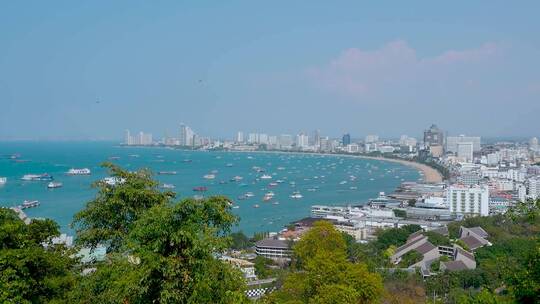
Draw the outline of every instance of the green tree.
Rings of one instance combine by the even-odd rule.
[[[347,260],[346,243],[340,233],[329,222],[319,221],[311,228],[294,247],[295,256],[301,263],[297,264],[298,271],[292,273],[287,276],[281,289],[269,297],[269,303],[371,303],[376,301],[381,297],[383,289],[380,275],[370,272],[364,263],[352,263]]]
[[[75,262],[69,256],[70,252],[63,245],[53,245],[50,241],[52,237],[59,235],[58,226],[54,221],[33,219],[27,226],[12,210],[0,208],[0,303],[45,303],[59,301],[64,297],[65,292],[74,285],[74,276],[70,270]],[[47,243],[47,249],[42,245]]]
[[[247,301],[243,293],[245,285],[239,271],[217,259],[214,254],[227,248],[230,240],[227,236],[233,224],[238,220],[230,211],[230,201],[223,197],[213,197],[203,200],[186,199],[176,204],[164,203],[155,205],[141,214],[134,224],[122,247],[121,253],[112,254],[109,262],[98,267],[96,272],[83,278],[81,284],[82,288],[71,293],[71,299],[83,299],[84,303],[240,303]]]
[[[233,233],[232,232],[230,236],[232,240],[231,248],[236,250],[245,249],[250,247],[254,245],[253,244],[247,236],[241,231]]]
[[[97,182],[92,185],[99,190],[95,199],[86,204],[86,208],[75,214],[73,224],[77,233],[77,242],[82,245],[95,247],[100,243],[107,246],[109,252],[119,251],[125,237],[129,234],[136,220],[148,209],[156,205],[164,204],[174,197],[174,193],[159,191],[157,182],[151,178],[151,173],[147,170],[141,170],[134,172],[129,172],[111,163],[104,163],[102,166],[108,169],[111,176],[118,180],[115,186],[102,181]]]
[[[257,256],[254,261],[255,274],[256,274],[259,279],[263,279],[267,278],[270,274],[272,272],[268,269],[267,265],[271,265],[272,261],[269,259],[262,256]]]

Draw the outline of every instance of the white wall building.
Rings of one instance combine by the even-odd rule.
[[[244,133],[240,131],[238,133],[237,131],[236,139],[236,143],[243,143],[244,141]]]
[[[458,153],[458,143],[472,143],[473,145],[473,151],[476,152],[480,151],[481,139],[480,137],[474,137],[462,135],[458,136],[448,136],[446,139],[446,152]]]
[[[365,143],[374,143],[379,141],[379,136],[377,135],[367,135],[365,138]]]
[[[489,189],[484,186],[478,186],[470,187],[458,185],[452,185],[447,190],[447,201],[450,207],[451,213],[470,216],[479,216],[477,215],[485,216],[489,215]]]
[[[458,142],[457,145],[457,157],[462,160],[466,162],[472,162],[473,160],[474,143],[470,142]]]
[[[536,177],[534,178],[530,178],[528,181],[528,189],[529,197],[533,199],[535,199],[540,198],[540,177]]]

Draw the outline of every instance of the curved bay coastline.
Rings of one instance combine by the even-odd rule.
[[[49,217],[59,222],[63,232],[74,233],[68,226],[74,214],[96,195],[95,189],[89,188],[90,182],[104,177],[107,173],[97,165],[108,157],[118,154],[122,158],[114,162],[129,170],[146,167],[156,173],[162,170],[179,170],[179,175],[155,175],[160,183],[171,183],[176,185],[179,199],[193,196],[192,187],[207,184],[210,190],[204,196],[223,194],[231,198],[239,208],[232,211],[242,218],[236,230],[242,230],[247,234],[263,231],[277,231],[290,222],[310,216],[310,207],[315,204],[338,205],[366,202],[382,191],[391,192],[404,181],[417,181],[420,177],[427,181],[437,182],[438,172],[427,166],[407,161],[359,155],[311,153],[288,151],[202,151],[175,149],[163,147],[120,147],[112,143],[91,143],[46,145],[33,143],[33,150],[19,146],[15,149],[3,145],[3,152],[20,151],[26,157],[30,158],[32,162],[16,164],[3,159],[0,163],[0,175],[10,175],[8,184],[0,189],[0,205],[8,207],[25,199],[38,199],[43,203],[40,207],[26,210],[30,217]],[[52,172],[64,185],[62,189],[48,190],[40,183],[27,183],[20,181],[21,174],[41,172]],[[252,166],[267,167],[268,171],[276,173],[275,179],[290,177],[285,183],[275,188],[268,188],[264,180],[258,180]],[[65,177],[62,172],[74,166],[89,166],[92,170],[92,177]],[[243,175],[248,186],[243,187],[233,181],[222,185],[220,179],[228,179],[235,175]],[[275,202],[262,202],[261,197],[268,191],[275,191],[276,197]],[[214,181],[203,180],[202,175],[214,169],[220,169]],[[238,196],[248,191],[253,192],[256,197],[246,200],[237,200]],[[297,200],[289,197],[293,191],[301,191],[305,198]],[[341,186],[340,181],[346,180],[350,174],[354,174],[359,178]],[[158,163],[156,156],[161,153],[167,161]],[[193,163],[181,163],[185,157],[193,157]],[[367,171],[372,165],[380,168],[373,170],[373,175],[368,175]],[[224,165],[230,161],[235,167],[229,168]],[[368,162],[348,161],[363,158]],[[286,170],[278,171],[277,166],[285,166]],[[315,178],[327,174],[324,181]],[[76,156],[78,152],[83,150],[86,155]],[[140,158],[129,158],[134,154],[140,154]],[[289,185],[288,181],[296,181],[296,186]],[[313,187],[317,188],[316,192],[308,192]],[[169,152],[155,152],[159,150],[169,150]],[[394,166],[392,162],[403,166]],[[261,207],[254,208],[254,204]]]

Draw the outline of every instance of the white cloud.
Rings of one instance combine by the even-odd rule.
[[[397,90],[398,95],[400,90],[411,92],[410,89],[428,88],[442,85],[451,87],[455,85],[469,86],[478,81],[472,77],[490,65],[501,52],[501,48],[496,43],[486,43],[476,48],[464,50],[448,50],[439,55],[431,57],[419,58],[416,51],[403,40],[395,40],[376,50],[364,50],[356,48],[352,48],[345,50],[335,58],[320,66],[307,69],[307,76],[319,87],[342,94],[357,97],[378,95],[390,90]]]

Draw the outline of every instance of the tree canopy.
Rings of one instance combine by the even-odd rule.
[[[324,221],[319,221],[308,231],[294,247],[294,255],[301,263],[297,264],[298,269],[286,277],[281,289],[269,297],[271,303],[369,303],[376,302],[382,294],[382,278],[377,274],[370,272],[364,263],[352,263],[347,260],[346,244],[341,234],[335,229],[331,223]]]

